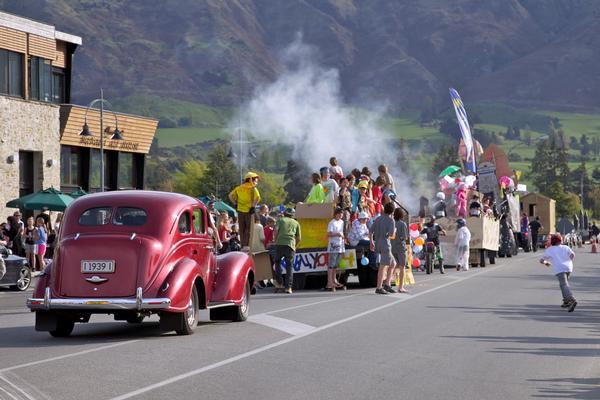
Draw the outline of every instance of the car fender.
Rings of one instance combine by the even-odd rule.
[[[165,311],[175,312],[179,312],[183,311],[187,308],[191,293],[192,286],[198,277],[200,277],[200,270],[195,260],[184,258],[174,264],[170,273],[169,273],[160,287],[157,297],[168,297],[171,301],[171,306]]]
[[[255,268],[253,260],[248,254],[240,252],[230,252],[217,257],[217,266],[214,284],[210,302],[232,302],[239,304],[242,300],[244,293],[246,281],[250,278],[250,286],[254,283]]]
[[[32,297],[35,298],[44,298],[45,288],[51,286],[51,279],[53,262],[51,261],[45,268],[43,272],[39,277]]]

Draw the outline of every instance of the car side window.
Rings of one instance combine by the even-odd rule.
[[[188,212],[186,210],[180,217],[178,223],[178,229],[179,233],[186,234],[191,233],[191,225],[190,216]]]
[[[203,210],[199,208],[195,208],[193,212],[193,216],[194,232],[198,234],[205,234],[206,230],[204,218],[204,212]]]

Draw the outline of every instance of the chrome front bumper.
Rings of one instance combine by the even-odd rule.
[[[171,299],[167,298],[143,298],[141,287],[137,288],[135,298],[51,298],[50,289],[51,288],[47,287],[44,294],[44,298],[29,298],[26,306],[32,310],[74,309],[83,310],[137,310],[137,311],[168,308],[171,303]]]

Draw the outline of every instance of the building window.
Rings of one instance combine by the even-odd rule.
[[[118,179],[119,189],[135,189],[134,175],[133,162],[133,153],[121,152],[119,154],[119,158]]]
[[[0,94],[7,94],[13,96],[23,97],[23,56],[22,54],[5,50],[0,50]]]
[[[58,68],[52,68],[52,102],[57,104],[61,104],[65,102],[65,74],[63,70]]]
[[[53,79],[53,75],[51,61],[43,58],[31,56],[29,63],[30,91],[30,98],[33,99],[46,102],[51,102],[53,99],[52,95]]]
[[[81,175],[82,168],[81,149],[76,147],[66,146],[61,146],[61,186],[70,187],[77,187],[81,186]]]

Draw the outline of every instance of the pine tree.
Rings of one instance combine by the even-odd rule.
[[[206,162],[207,168],[201,181],[201,194],[207,194],[213,192],[218,198],[227,199],[227,196],[232,189],[239,184],[239,169],[227,155],[227,150],[225,145],[219,144],[210,153]]]
[[[555,133],[555,140],[550,139],[539,142],[536,149],[535,155],[532,161],[530,173],[539,191],[545,193],[554,182],[559,182],[564,187],[569,187],[569,178],[568,155],[565,149],[557,144]]]
[[[311,170],[304,162],[300,161],[288,160],[284,176],[284,181],[285,183],[284,188],[287,193],[287,197],[286,201],[296,203],[304,200],[310,190],[311,186],[309,182],[311,174]]]

